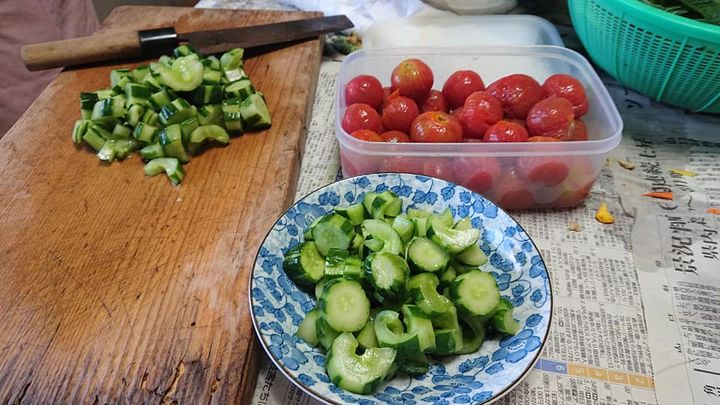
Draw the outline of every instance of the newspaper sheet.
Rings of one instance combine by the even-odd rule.
[[[661,404],[720,404],[720,216],[710,212],[720,207],[720,181],[717,176],[720,166],[720,118],[706,115],[687,115],[681,111],[648,102],[646,98],[615,86],[613,95],[623,117],[626,128],[623,146],[617,153],[623,158],[638,164],[633,174],[615,167],[616,189],[620,194],[625,212],[634,217],[632,237],[636,273],[640,284],[648,333],[648,343],[652,357],[657,398]],[[674,192],[674,200],[660,200],[643,197],[644,192]]]
[[[711,208],[720,208],[720,181],[712,174],[720,168],[720,143],[711,141],[720,131],[720,118],[689,114],[651,102],[647,98],[627,90],[607,78],[606,82],[626,124],[622,144],[613,152],[585,204],[568,210],[514,213],[516,219],[536,241],[550,270],[555,304],[553,325],[540,361],[523,382],[500,402],[506,404],[703,404],[720,403],[720,236],[720,217],[707,211]],[[326,61],[322,65],[297,193],[298,198],[341,176],[334,130],[334,97],[339,63]],[[316,404],[266,360],[259,373],[254,403],[271,405]],[[594,220],[594,212],[601,201],[607,202],[617,218],[613,225],[603,225]],[[657,200],[642,193],[674,191],[674,200]],[[634,171],[618,165],[618,159],[636,164]],[[579,231],[570,231],[570,224],[579,224]]]

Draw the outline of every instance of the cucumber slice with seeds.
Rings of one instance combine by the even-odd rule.
[[[327,281],[324,287],[323,292],[318,302],[318,307],[321,311],[323,317],[331,328],[339,332],[353,332],[361,330],[365,325],[369,319],[370,307],[370,303],[360,283],[356,281],[339,278]]]
[[[460,230],[450,228],[441,217],[435,216],[431,216],[429,220],[429,225],[427,230],[427,234],[432,240],[452,254],[458,254],[476,243],[480,235],[480,231],[476,229]]]
[[[450,257],[447,251],[426,237],[418,237],[413,239],[408,248],[408,260],[414,267],[420,271],[433,272],[441,272],[447,267]]]
[[[382,241],[383,245],[380,251],[398,255],[404,252],[404,246],[401,238],[391,225],[381,220],[373,219],[369,219],[362,222],[362,228],[364,234],[372,236],[373,239],[378,239]],[[366,236],[366,247],[368,240]]]
[[[390,310],[383,310],[376,315],[374,323],[375,334],[380,347],[390,347],[396,349],[398,359],[412,358],[421,355],[422,351],[417,333],[405,333],[403,325],[397,312]]]
[[[435,318],[447,313],[452,305],[451,301],[446,297],[438,293],[437,290],[439,283],[437,276],[431,273],[421,273],[410,278],[407,284],[409,290],[417,306],[430,318]]]
[[[347,250],[355,234],[353,226],[346,218],[336,214],[331,214],[326,216],[312,228],[312,236],[321,254],[325,256],[331,248]]]
[[[358,394],[370,394],[386,379],[392,376],[395,370],[396,350],[391,348],[368,348],[360,357],[356,353],[358,343],[351,333],[343,333],[335,339],[326,359],[327,372],[333,383],[343,389]]]
[[[457,277],[450,288],[449,294],[451,299],[462,313],[475,316],[481,316],[490,315],[500,302],[500,295],[495,278],[492,274],[477,270],[473,270]]]

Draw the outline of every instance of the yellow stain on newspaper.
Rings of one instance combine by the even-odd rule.
[[[681,169],[676,169],[674,168],[670,170],[672,173],[684,176],[693,177],[694,177],[698,174],[692,171]]]
[[[602,202],[599,207],[595,215],[595,219],[600,222],[604,224],[612,224],[614,221],[614,216],[609,212],[607,203]]]
[[[634,170],[636,166],[635,164],[621,159],[618,159],[618,164],[622,167],[628,170]]]

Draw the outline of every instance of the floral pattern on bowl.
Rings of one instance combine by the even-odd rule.
[[[513,219],[489,200],[463,187],[432,177],[404,174],[386,173],[349,178],[330,184],[304,197],[287,210],[275,223],[259,249],[249,284],[253,324],[263,347],[281,372],[310,395],[325,402],[342,404],[353,403],[364,405],[387,403],[396,404],[472,404],[492,402],[505,394],[527,374],[538,358],[548,333],[552,310],[552,299],[550,281],[543,260],[531,239]],[[515,308],[514,317],[520,322],[521,331],[515,336],[485,341],[479,351],[466,355],[432,358],[429,372],[419,376],[398,375],[382,385],[376,393],[369,395],[358,395],[343,390],[331,383],[325,371],[325,356],[320,349],[309,345],[294,335],[305,314],[315,307],[315,297],[298,289],[282,269],[284,252],[302,241],[302,233],[313,220],[339,206],[345,206],[361,201],[365,192],[381,192],[389,189],[403,199],[403,208],[412,207],[440,212],[449,207],[455,219],[470,217],[474,226],[483,230],[479,244],[490,260],[483,269],[496,277],[502,296],[510,300]]]

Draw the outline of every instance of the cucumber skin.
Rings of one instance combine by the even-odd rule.
[[[448,298],[438,293],[436,289],[439,284],[438,277],[431,273],[421,273],[410,278],[408,282],[408,289],[416,304],[430,318],[436,318],[444,314],[449,311],[452,304]],[[442,308],[432,306],[430,297],[426,297],[423,291],[423,286],[426,291],[424,292],[431,295],[433,294],[437,295],[437,299],[442,302]]]
[[[327,352],[331,347],[334,341],[340,334],[329,326],[326,321],[322,316],[317,316],[316,323],[316,332],[318,341],[321,345]]]
[[[427,373],[429,370],[429,362],[424,354],[422,354],[414,358],[406,358],[398,361],[399,365],[398,366],[399,370],[406,373],[410,375],[421,375]]]
[[[468,354],[476,352],[482,346],[486,334],[484,322],[482,317],[462,316],[460,318],[463,324],[469,328],[463,328],[463,346],[460,350],[456,351],[456,354]],[[465,336],[468,329],[472,336]]]
[[[409,333],[417,332],[420,345],[420,349],[424,352],[430,350],[434,350],[436,344],[433,326],[430,320],[427,316],[418,306],[405,304],[402,308],[403,318],[408,334]]]
[[[439,355],[448,355],[455,354],[459,347],[458,343],[456,339],[457,331],[450,329],[441,329],[435,330],[436,344],[436,348],[428,353]]]
[[[312,241],[308,241],[297,245],[290,249],[286,254],[283,263],[283,268],[286,274],[301,288],[307,290],[311,290],[322,278],[322,276],[317,279],[309,278],[309,272],[304,269],[301,262],[302,252],[303,248],[309,248],[317,250]]]
[[[501,298],[501,299],[490,319],[490,323],[494,329],[503,334],[512,336],[518,333],[520,329],[519,323],[513,318],[512,318],[513,306],[511,302],[505,298]],[[513,321],[512,330],[506,328],[505,317],[508,316],[508,312]]]
[[[315,346],[319,343],[317,335],[317,331],[316,322],[320,314],[318,309],[313,309],[307,313],[301,322],[295,334],[311,346]]]
[[[390,310],[384,310],[377,314],[374,321],[374,328],[376,337],[378,342],[381,347],[390,347],[396,350],[398,359],[413,358],[422,355],[422,351],[420,347],[419,338],[417,334],[411,334],[403,332],[398,334],[391,329],[391,324],[403,331],[403,325],[397,312]]]
[[[462,349],[463,345],[463,336],[461,327],[459,321],[457,310],[453,305],[448,312],[443,316],[432,320],[434,326],[449,332],[447,337],[439,331],[436,331],[436,347],[435,352],[442,355],[453,354]]]

